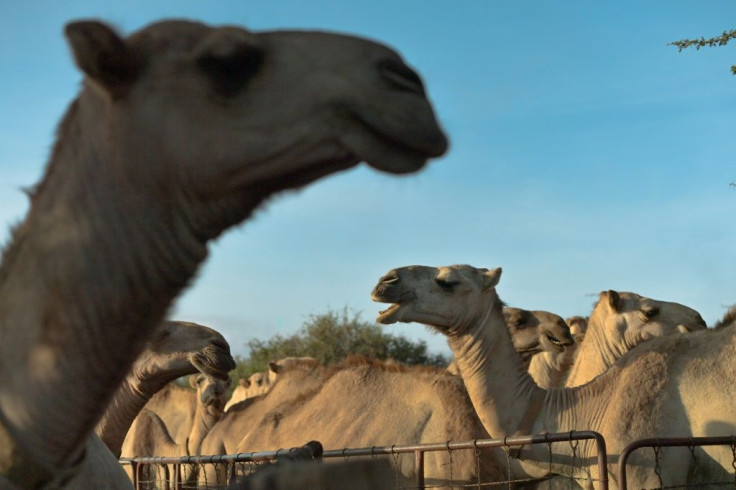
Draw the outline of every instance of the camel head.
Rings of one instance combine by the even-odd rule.
[[[270,361],[268,364],[268,379],[267,383],[269,387],[273,385],[278,378],[279,375],[291,370],[300,369],[306,371],[311,371],[320,366],[319,362],[316,358],[307,356],[301,357],[295,357],[293,356]]]
[[[570,332],[575,340],[576,343],[579,344],[583,342],[588,325],[588,318],[580,316],[573,316],[566,319],[565,321],[570,328]]]
[[[105,118],[98,121],[111,144],[114,161],[138,161],[146,167],[130,169],[125,177],[136,183],[142,178],[160,194],[176,202],[199,200],[202,208],[191,211],[226,213],[220,228],[240,222],[262,199],[279,190],[300,187],[325,175],[355,166],[360,160],[381,171],[398,174],[419,171],[431,157],[441,156],[449,145],[436,120],[420,77],[390,48],[368,40],[332,33],[300,31],[253,32],[234,26],[214,27],[195,22],[177,20],[154,23],[124,38],[105,24],[93,20],[68,23],[65,31],[77,64],[86,76],[79,106],[100,108]],[[194,215],[198,222],[211,217]]]
[[[371,295],[373,301],[392,304],[388,309],[380,312],[376,321],[382,324],[392,324],[398,322],[416,322],[425,324],[445,334],[462,334],[491,312],[491,309],[502,307],[494,288],[500,279],[501,269],[481,269],[466,265],[456,265],[440,267],[433,267],[412,265],[391,270],[380,278]]]
[[[223,413],[225,405],[227,401],[227,389],[229,385],[229,378],[226,380],[215,378],[203,373],[200,373],[189,377],[189,383],[192,388],[196,390],[196,399],[209,414],[218,417]]]
[[[615,345],[628,350],[641,343],[656,337],[705,329],[706,323],[697,311],[677,303],[656,300],[628,292],[618,292],[610,290],[600,293],[599,299],[590,317],[590,323],[598,325],[598,332],[602,332]]]
[[[529,360],[532,355],[542,351],[547,351],[560,354],[566,347],[574,343],[569,327],[560,316],[546,311],[531,311],[518,308],[503,307],[503,315],[514,345],[514,349],[520,354],[525,361]]]
[[[166,373],[166,382],[198,371],[215,378],[223,380],[229,380],[228,372],[235,368],[235,362],[231,355],[229,345],[220,333],[210,328],[195,323],[176,321],[167,321],[160,325],[148,341],[145,349],[133,366],[132,373],[144,384],[149,381],[160,385],[161,381],[155,373]]]

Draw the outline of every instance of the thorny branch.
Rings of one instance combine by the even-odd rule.
[[[731,30],[729,31],[724,31],[722,35],[706,39],[707,38],[702,37],[699,39],[685,39],[669,43],[667,44],[677,46],[680,52],[686,48],[693,47],[697,50],[703,47],[725,46],[732,39],[736,39],[736,30]],[[734,75],[736,75],[736,66],[731,66],[731,70]]]

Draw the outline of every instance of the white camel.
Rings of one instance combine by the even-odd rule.
[[[512,346],[495,287],[500,279],[501,269],[478,269],[468,266],[429,267],[409,266],[390,271],[380,279],[372,294],[372,299],[392,305],[377,316],[380,323],[417,322],[428,325],[447,337],[474,406],[486,429],[493,438],[513,435],[530,419],[529,433],[595,430],[604,436],[609,457],[609,478],[615,487],[615,472],[620,451],[632,441],[648,437],[706,436],[736,433],[736,407],[732,402],[736,376],[733,364],[736,359],[736,324],[717,331],[703,331],[654,339],[631,350],[602,375],[581,387],[545,390],[538,388],[523,368]],[[659,463],[664,485],[682,485],[712,478],[731,478],[733,456],[730,448],[704,447],[693,459],[687,449],[673,449],[664,453]],[[567,475],[571,472],[580,477],[600,478],[592,464],[595,459],[592,446],[580,443],[577,460],[580,466],[571,467],[574,456],[568,444],[553,446],[552,473]],[[633,488],[659,486],[652,453],[641,452],[630,459],[629,482]],[[528,446],[521,454],[520,471],[539,477],[547,474],[550,455],[546,447]]]
[[[207,243],[246,218],[275,192],[297,188],[363,161],[389,173],[412,173],[446,151],[447,141],[438,126],[419,77],[389,48],[361,38],[317,32],[252,32],[236,27],[213,27],[190,21],[161,21],[123,38],[103,22],[82,21],[69,23],[65,29],[76,63],[85,75],[81,91],[63,118],[45,175],[32,194],[28,216],[14,230],[0,265],[0,339],[0,479],[26,487],[63,485],[83,463],[85,442],[154,328],[163,320],[173,300],[191,281],[207,254]]]

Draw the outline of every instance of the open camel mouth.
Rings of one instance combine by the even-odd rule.
[[[546,350],[558,352],[562,352],[568,346],[575,342],[571,339],[560,340],[553,335],[549,333],[545,333],[542,341],[541,342],[540,350]]]
[[[397,314],[401,307],[400,303],[395,303],[390,305],[387,309],[379,311],[376,321],[381,324],[387,325],[395,323],[399,320],[396,318]]]

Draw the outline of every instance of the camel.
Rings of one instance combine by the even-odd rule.
[[[192,280],[207,255],[207,243],[246,219],[275,192],[300,188],[327,175],[352,168],[362,161],[386,173],[405,174],[420,170],[430,158],[445,154],[448,143],[436,120],[419,76],[391,49],[366,39],[320,32],[252,32],[234,26],[214,27],[191,21],[161,21],[124,37],[100,21],[77,21],[64,27],[76,63],[84,75],[81,91],[63,117],[45,174],[32,192],[28,215],[13,231],[0,265],[0,469],[6,480],[24,487],[64,485],[82,464],[87,439],[156,325],[163,321],[173,301]]]
[[[713,326],[714,329],[720,329],[731,325],[736,323],[736,305],[732,305],[727,311],[721,319],[716,322]]]
[[[174,440],[162,419],[154,412],[144,408],[138,416],[130,429],[130,435],[126,440],[122,450],[122,456],[127,458],[153,456],[174,457],[199,454],[201,445],[206,435],[223,414],[229,380],[218,379],[205,374],[201,374],[189,376],[190,385],[196,392],[196,406],[193,422],[188,435],[183,442]],[[186,475],[185,479],[190,479],[192,475]]]
[[[531,358],[527,371],[537,385],[543,388],[560,387],[564,386],[565,381],[574,362],[579,345],[577,340],[572,344],[565,346],[562,352],[543,351],[536,354]]]
[[[354,356],[348,359],[344,365],[323,369],[312,359],[284,362],[277,379],[266,394],[234,405],[208,434],[202,446],[203,455],[236,453],[295,446],[306,438],[318,438],[328,448],[334,448],[475,439],[487,437],[475,415],[460,378],[450,381],[443,376],[448,372],[426,367],[405,367],[395,362],[382,362]],[[531,315],[524,315],[528,329],[515,328],[519,352],[527,353],[544,348],[556,349],[571,342],[569,330],[560,317],[535,313],[543,321],[531,320]],[[476,469],[474,455],[458,453],[452,473],[457,480],[471,481]],[[443,455],[429,455],[426,465],[428,478],[441,485],[449,475]],[[483,465],[484,480],[502,474],[500,461],[505,461],[505,456],[488,450]],[[403,462],[400,469],[407,481],[414,477],[413,464]],[[219,476],[224,478],[225,472],[210,468],[204,479],[210,482]],[[419,410],[405,408],[415,402],[423,407]],[[367,420],[355,422],[356,417]]]
[[[588,322],[589,318],[577,315],[568,317],[565,321],[568,325],[574,338],[580,335],[580,339],[576,339],[578,344],[582,343],[588,326]]]
[[[169,383],[155,394],[146,404],[144,408],[153,412],[159,416],[166,426],[172,438],[176,441],[181,441],[186,438],[192,426],[197,403],[195,391],[187,384],[187,386],[181,386],[176,383]]]
[[[652,437],[710,436],[736,432],[736,408],[732,402],[736,377],[733,364],[736,357],[736,324],[713,332],[702,330],[682,335],[671,335],[650,340],[631,350],[605,372],[581,387],[544,390],[536,386],[515,353],[504,321],[496,289],[502,269],[480,269],[465,265],[442,267],[410,266],[391,270],[379,280],[371,295],[374,301],[392,304],[378,315],[378,323],[415,322],[427,325],[447,337],[473,404],[488,433],[495,438],[510,436],[520,431],[537,434],[585,430],[597,431],[605,438],[609,462],[608,477],[614,488],[618,455],[631,441]],[[731,478],[733,456],[730,449],[714,446],[696,450],[693,457],[686,448],[666,450],[659,461],[664,486],[695,483],[710,477]],[[550,457],[553,473],[598,479],[597,468],[590,466],[595,460],[592,445],[580,442],[575,461],[570,444],[553,445],[551,457],[545,447],[527,445],[516,462],[515,475],[546,476]],[[642,452],[630,458],[629,485],[633,488],[659,486],[652,453]]]
[[[86,451],[88,455],[81,469],[64,488],[88,488],[98,486],[108,488],[130,488],[130,480],[118,462],[122,442],[134,419],[149,398],[165,383],[182,375],[200,371],[222,378],[227,378],[227,372],[234,368],[234,361],[230,354],[229,345],[219,333],[209,328],[194,323],[174,321],[166,321],[159,326],[117,391],[96,429],[96,435],[89,436]]]
[[[225,406],[225,411],[235,404],[240,402],[246,399],[265,394],[270,388],[276,380],[279,374],[287,370],[294,368],[300,368],[311,369],[317,361],[314,357],[288,357],[277,360],[269,361],[267,372],[257,372],[246,378],[242,378],[238,380],[238,385],[234,390],[229,400]]]
[[[698,312],[681,304],[651,299],[629,292],[620,292],[609,290],[601,293],[588,321],[585,339],[575,355],[574,363],[565,382],[568,387],[582,385],[604,372],[624,354],[638,345],[654,338],[679,333],[685,333],[706,328],[706,324]]]
[[[172,381],[180,377],[199,372],[224,380],[229,380],[228,372],[236,367],[229,346],[223,336],[214,330],[196,323],[167,321],[162,324],[147,343],[146,348],[133,365],[128,375],[119,387],[97,426],[95,431],[115,456],[119,456],[126,435],[137,415],[155,393]]]
[[[534,361],[539,357],[547,354],[552,360],[565,354],[574,344],[569,328],[564,320],[559,316],[550,312],[538,310],[529,310],[513,307],[503,306],[503,312],[504,318],[516,351],[521,356],[523,363],[533,370],[532,376],[536,378],[551,375],[543,370],[558,369],[554,362],[549,365],[541,365]],[[455,362],[453,360],[448,367],[448,372],[459,376],[459,371]]]
[[[293,447],[310,438],[319,440],[326,449],[333,449],[483,438],[487,435],[473,409],[461,379],[448,373],[443,369],[430,366],[407,366],[370,359],[363,356],[351,356],[340,364],[326,368],[318,366],[311,372],[293,369],[282,373],[267,394],[235,404],[212,429],[201,446],[204,455],[248,452]],[[452,471],[448,466],[447,453],[427,453],[425,461],[425,471],[427,484],[445,485],[451,473],[455,482],[473,482],[477,471],[475,455],[470,451],[458,451],[453,454]],[[486,480],[503,472],[506,456],[501,452],[494,458],[491,450],[484,450],[481,465],[482,478]],[[414,463],[412,455],[398,457],[398,470],[407,484],[414,478]],[[224,483],[225,471],[208,466],[199,481]],[[297,389],[304,379],[309,384],[309,388]]]
[[[269,389],[268,378],[268,372],[256,372],[247,378],[239,378],[238,383],[225,406],[225,411],[229,410],[231,406],[246,399],[263,394]]]

